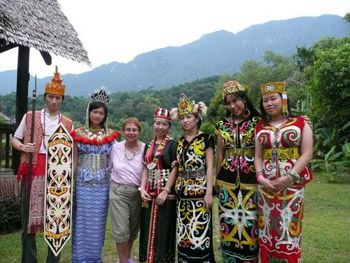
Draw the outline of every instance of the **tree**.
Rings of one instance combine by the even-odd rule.
[[[267,65],[267,75],[268,81],[280,81],[287,80],[293,75],[294,67],[294,66],[290,57],[285,57],[281,55],[275,53],[271,51],[267,51],[264,56],[264,60]]]
[[[242,64],[241,69],[241,73],[237,76],[237,80],[243,85],[248,86],[247,93],[250,99],[256,107],[258,107],[261,95],[260,94],[260,90],[259,88],[261,84],[267,82],[268,80],[268,71],[269,69],[261,62],[256,61],[252,60],[247,60]]]
[[[305,73],[304,72],[306,67],[313,64],[314,60],[315,52],[315,50],[311,49],[309,49],[305,46],[298,47],[297,45],[297,50],[295,55],[292,56],[292,59],[296,66],[299,72]]]
[[[344,20],[350,24],[350,13],[346,13],[344,17]]]
[[[261,62],[252,60],[248,60],[243,63],[241,67],[241,73],[237,76],[237,80],[242,84],[248,86],[247,93],[249,97],[255,106],[259,109],[260,100],[261,96],[260,89],[260,84],[268,82],[285,81],[288,83],[293,82],[293,78],[295,70],[293,63],[291,58],[282,56],[271,51],[267,51],[264,56],[264,62]],[[297,98],[295,101],[299,100]]]
[[[307,71],[310,75],[310,79],[308,82],[309,89],[312,96],[312,107],[313,117],[319,125],[326,127],[330,127],[334,126],[339,127],[343,126],[349,118],[350,98],[350,38],[346,37],[341,39],[329,38],[323,39],[314,44],[312,48],[315,50],[315,61],[313,65],[307,67]]]
[[[230,80],[234,79],[234,77],[230,75],[224,75],[219,78],[219,80],[215,86],[215,93],[210,102],[208,106],[207,114],[206,119],[206,123],[209,123],[202,126],[206,128],[206,129],[210,129],[207,127],[215,127],[216,122],[224,116],[225,112],[225,110],[221,90],[224,83]],[[211,132],[213,132],[213,128]]]
[[[301,111],[308,115],[310,111],[310,96],[306,88],[306,83],[310,78],[306,71],[306,68],[314,63],[315,50],[304,47],[306,46],[297,47],[296,54],[292,56],[292,60],[294,64],[295,68],[292,84],[292,85],[300,88],[296,89],[293,87],[290,89],[294,93],[298,93],[297,97],[302,103],[301,107]]]
[[[154,113],[155,109],[159,108],[161,103],[160,104],[160,99],[149,95],[145,95],[140,98],[140,100],[135,103],[135,109],[138,114],[138,117],[139,121],[150,121],[150,123],[152,119],[149,117],[152,117]]]

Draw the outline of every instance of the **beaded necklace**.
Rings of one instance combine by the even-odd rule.
[[[105,128],[97,129],[89,128],[88,130],[87,127],[84,131],[85,133],[84,135],[88,138],[92,140],[95,139],[99,140],[98,141],[102,140],[104,129]]]
[[[124,152],[125,158],[129,161],[133,160],[133,158],[134,158],[139,147],[139,143],[137,141],[137,145],[134,149],[134,151],[130,159],[127,155],[126,143],[124,143]]]
[[[171,139],[169,135],[167,134],[162,140],[160,144],[156,144],[157,137],[154,138],[150,144],[150,145],[145,155],[145,160],[147,163],[147,167],[150,171],[151,170],[155,168],[159,162],[159,158],[167,142]],[[153,148],[156,147],[155,153],[153,158],[152,160],[152,156]],[[158,165],[161,166],[161,164]]]

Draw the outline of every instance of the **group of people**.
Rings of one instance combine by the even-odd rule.
[[[25,194],[28,165],[28,153],[33,153],[33,174],[30,201],[37,204],[30,209],[28,225],[23,226],[22,243],[22,262],[36,262],[35,233],[43,227],[43,197],[37,189],[44,189],[46,139],[61,121],[70,132],[75,142],[75,173],[73,217],[72,262],[102,262],[101,255],[104,243],[108,206],[110,211],[112,226],[112,239],[115,241],[120,263],[132,263],[131,253],[134,240],[139,236],[139,262],[175,262],[175,256],[180,263],[215,262],[213,246],[213,216],[219,216],[221,262],[233,262],[258,263],[258,258],[263,262],[301,262],[301,238],[305,184],[311,181],[312,175],[307,165],[312,156],[312,131],[308,122],[302,116],[295,116],[291,113],[283,81],[261,84],[261,95],[260,112],[255,108],[245,92],[244,86],[234,80],[226,82],[222,88],[222,97],[227,113],[216,125],[217,147],[213,135],[201,132],[200,128],[207,109],[203,102],[196,103],[182,93],[177,107],[170,110],[163,108],[156,109],[153,119],[154,139],[146,144],[139,141],[141,127],[137,118],[126,118],[122,125],[123,141],[116,142],[119,133],[107,128],[107,104],[110,98],[104,89],[92,95],[87,110],[86,123],[84,127],[74,130],[72,121],[60,114],[59,109],[64,99],[64,90],[56,72],[49,89],[44,94],[46,108],[36,114],[34,143],[30,143],[30,112],[25,115],[12,140],[12,146],[23,153],[18,174],[22,177],[22,193]],[[173,121],[179,121],[185,134],[176,141],[168,135]],[[219,215],[212,215],[213,198],[217,194]],[[59,257],[49,252],[46,262],[59,262]],[[213,168],[215,147],[217,152],[216,175]],[[51,87],[57,81],[57,90]]]

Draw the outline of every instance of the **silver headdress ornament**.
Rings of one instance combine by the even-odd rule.
[[[90,102],[97,101],[101,102],[105,104],[108,104],[110,100],[110,94],[103,85],[102,87],[95,91],[90,97]]]
[[[90,96],[90,100],[87,106],[86,113],[86,118],[85,125],[88,129],[89,125],[89,109],[90,103],[95,102],[101,102],[105,104],[106,105],[109,103],[110,99],[110,92],[103,86],[98,89],[91,95]],[[108,116],[105,123],[105,128],[107,131]]]

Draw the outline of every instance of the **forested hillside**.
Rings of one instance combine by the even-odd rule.
[[[184,92],[192,99],[196,101],[200,100],[209,105],[211,100],[215,93],[215,86],[219,80],[219,75],[207,78],[188,83],[186,83],[163,90],[156,90],[151,88],[141,91],[119,92],[111,94],[111,100],[108,106],[108,119],[109,127],[116,129],[120,129],[123,119],[129,117],[137,117],[141,122],[143,130],[141,137],[149,141],[153,134],[151,127],[152,123],[152,117],[156,108],[163,107],[170,109],[177,106],[180,93]],[[87,105],[89,100],[85,97],[79,97],[66,95],[60,111],[73,120],[76,127],[84,125]],[[2,112],[13,120],[15,116],[15,92],[1,97],[2,107]],[[43,97],[39,95],[36,106],[39,109],[43,108]],[[179,135],[179,130],[173,129],[174,137]],[[29,105],[32,103],[28,100]]]
[[[100,66],[82,74],[69,74],[61,71],[62,77],[67,87],[67,94],[75,96],[82,95],[86,96],[95,89],[104,86],[114,92],[136,90],[142,90],[152,87],[159,89],[163,89],[215,75],[232,74],[239,72],[243,62],[250,59],[262,62],[266,50],[286,56],[292,56],[297,46],[304,46],[309,47],[320,38],[327,36],[339,38],[348,35],[348,28],[342,17],[333,15],[324,15],[317,17],[302,17],[278,21],[272,21],[258,25],[254,25],[236,34],[223,30],[207,34],[195,41],[179,47],[166,47],[138,55],[131,61],[127,63],[114,62]],[[16,71],[0,72],[0,85],[1,93],[6,94],[16,90]],[[38,79],[38,92],[42,93],[46,83],[50,81],[52,76],[46,78]],[[34,85],[32,76],[30,87]]]
[[[270,51],[265,53],[263,61],[247,60],[241,66],[241,73],[232,75],[228,74],[209,77],[186,83],[166,89],[160,90],[150,88],[140,91],[118,92],[110,94],[112,99],[108,106],[109,127],[120,130],[123,119],[127,117],[137,117],[141,122],[143,131],[141,137],[142,141],[150,141],[153,135],[152,126],[152,117],[156,108],[163,107],[170,109],[177,106],[180,93],[185,92],[192,100],[205,102],[208,106],[208,113],[201,128],[205,132],[214,133],[215,122],[224,116],[225,111],[221,94],[221,88],[225,81],[235,79],[247,87],[246,91],[257,108],[259,108],[260,100],[260,93],[259,88],[262,83],[273,81],[285,81],[287,85],[287,91],[291,106],[296,114],[308,115],[312,120],[315,140],[314,147],[316,158],[334,158],[330,161],[346,160],[341,166],[335,166],[337,170],[349,167],[350,163],[350,120],[349,116],[350,100],[350,37],[339,38],[324,38],[317,41],[309,48],[304,46],[297,47],[293,56],[284,56]],[[67,95],[62,108],[62,112],[75,121],[76,128],[84,124],[88,98],[71,96]],[[15,92],[1,97],[2,109],[3,113],[13,119],[15,115]],[[177,123],[173,123],[171,135],[177,139],[183,132]],[[44,107],[42,97],[38,100],[37,109]],[[327,164],[328,170],[330,160],[322,160],[321,165]],[[296,107],[298,101],[301,107]]]

